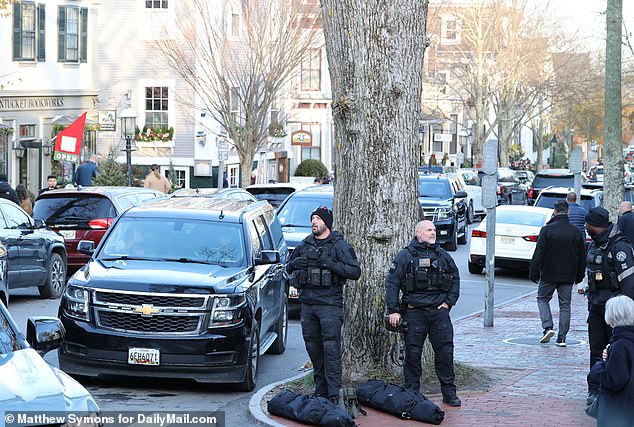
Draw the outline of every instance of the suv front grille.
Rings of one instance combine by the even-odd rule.
[[[200,333],[210,310],[212,296],[200,296],[188,294],[173,294],[120,291],[114,291],[99,289],[93,291],[93,299],[96,324],[97,328],[136,334],[189,334]]]
[[[132,314],[120,312],[112,312],[100,310],[98,313],[97,322],[102,328],[142,333],[189,333],[197,331],[200,318],[199,316],[187,316],[159,315],[151,317],[144,317],[140,314]]]
[[[178,307],[205,308],[206,297],[202,296],[198,297],[183,297],[168,295],[157,295],[145,293],[134,294],[106,292],[97,291],[95,294],[95,303],[114,304],[137,305],[145,304],[166,307]]]
[[[433,222],[435,222],[438,220],[438,216],[442,208],[423,208],[423,209],[425,220],[429,220]]]

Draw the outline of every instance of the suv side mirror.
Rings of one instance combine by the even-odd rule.
[[[94,252],[94,242],[89,240],[80,240],[77,246],[77,251],[80,253],[90,256],[92,256]]]
[[[28,343],[39,353],[43,355],[50,351],[60,347],[65,334],[65,330],[61,322],[58,318],[45,316],[34,316],[27,319],[27,334],[26,338]]]
[[[255,265],[275,264],[280,262],[280,255],[279,251],[273,250],[262,250],[260,258],[255,259]]]
[[[467,192],[460,190],[455,193],[455,198],[464,198],[468,197]]]
[[[45,228],[46,226],[45,221],[41,219],[34,219],[34,228],[38,229],[41,228]]]

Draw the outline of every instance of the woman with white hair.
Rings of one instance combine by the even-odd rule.
[[[609,344],[603,352],[603,359],[593,366],[590,373],[591,377],[600,384],[598,400],[598,411],[597,416],[598,426],[622,427],[630,427],[634,425],[634,300],[624,295],[620,295],[607,300],[605,311],[605,322],[613,328],[612,337]]]

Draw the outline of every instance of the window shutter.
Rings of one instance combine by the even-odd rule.
[[[66,8],[63,6],[59,6],[58,9],[58,62],[65,62],[66,56]]]
[[[21,3],[15,2],[13,5],[13,60],[21,60]]]
[[[38,4],[37,8],[38,12],[38,61],[46,61],[45,48],[45,4],[41,3],[43,4]]]
[[[80,44],[80,62],[87,63],[87,36],[88,14],[88,8],[80,8],[80,29],[81,33]]]

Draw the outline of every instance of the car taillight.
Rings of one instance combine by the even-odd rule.
[[[534,195],[534,191],[532,187],[531,187],[528,192],[528,197],[529,199],[533,199]]]
[[[472,237],[477,237],[486,238],[486,231],[476,230],[472,230]]]
[[[536,235],[532,235],[528,236],[524,236],[523,239],[527,241],[533,242],[537,242],[538,236]]]
[[[93,229],[107,229],[113,223],[114,219],[115,218],[100,218],[98,219],[94,219],[88,222],[88,226]]]
[[[497,193],[498,195],[502,195],[502,186],[498,186],[498,190]]]

